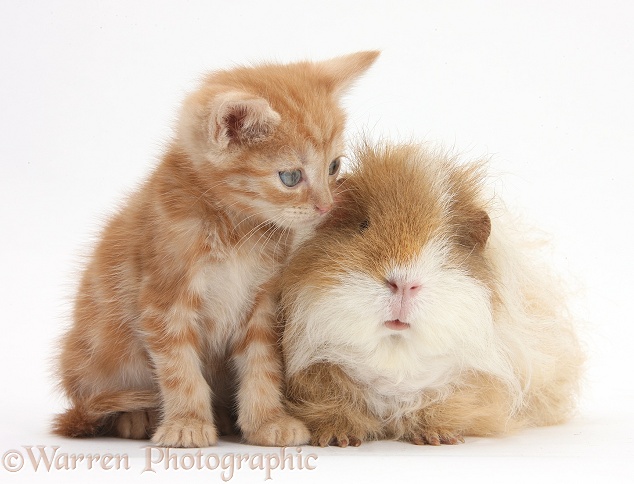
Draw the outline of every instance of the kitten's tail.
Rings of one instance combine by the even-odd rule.
[[[74,406],[65,412],[56,416],[54,420],[52,430],[55,434],[66,437],[91,437],[107,434],[118,412],[130,412],[140,410],[155,409],[160,406],[160,399],[157,392],[141,391],[121,391],[92,396],[86,399],[74,401]]]

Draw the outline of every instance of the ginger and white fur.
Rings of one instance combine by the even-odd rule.
[[[72,406],[55,420],[54,430],[64,436],[114,435],[131,438],[151,438],[155,444],[174,447],[201,447],[216,444],[219,431],[231,431],[231,415],[237,414],[237,425],[247,443],[262,445],[298,445],[306,442],[309,434],[302,423],[285,412],[282,399],[283,376],[275,318],[274,281],[293,246],[306,236],[332,207],[336,176],[332,163],[343,154],[344,113],[339,104],[341,95],[374,62],[378,52],[362,52],[325,61],[259,65],[214,72],[185,100],[174,139],[151,176],[108,223],[83,274],[75,302],[74,323],[62,341],[59,369],[61,385]],[[293,187],[282,185],[280,171],[301,170],[302,181]]]
[[[418,444],[457,443],[466,435],[497,435],[523,427],[560,423],[573,411],[583,357],[557,280],[533,250],[535,241],[529,233],[519,231],[517,223],[497,198],[483,194],[484,168],[481,164],[460,165],[455,159],[414,146],[385,146],[359,148],[351,175],[342,184],[342,202],[312,238],[298,250],[283,275],[281,317],[285,324],[283,344],[290,409],[311,429],[313,445],[358,445],[364,440],[386,438],[406,440]]]

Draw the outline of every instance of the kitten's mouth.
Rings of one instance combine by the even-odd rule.
[[[386,328],[397,331],[401,331],[409,328],[411,324],[403,322],[398,319],[387,321],[384,324]]]

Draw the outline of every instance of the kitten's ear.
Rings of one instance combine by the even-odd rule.
[[[347,55],[316,63],[317,68],[322,80],[333,94],[337,96],[342,94],[372,65],[379,55],[381,51],[363,51]]]
[[[209,139],[223,149],[232,144],[250,144],[260,142],[269,138],[280,121],[280,115],[274,111],[266,100],[240,91],[231,91],[216,95],[212,101],[210,115],[208,122]]]

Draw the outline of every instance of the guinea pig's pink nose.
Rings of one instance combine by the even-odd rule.
[[[388,280],[387,283],[390,288],[394,294],[398,294],[402,296],[407,299],[413,296],[420,291],[422,286],[420,283],[411,281],[405,281],[405,282],[393,280]]]

